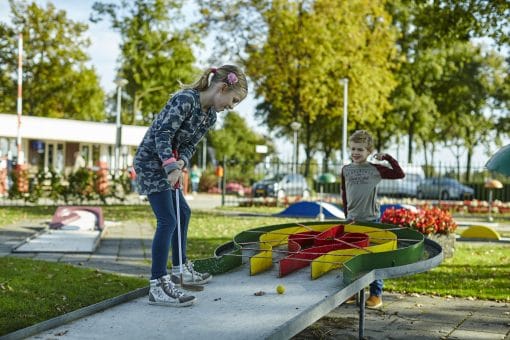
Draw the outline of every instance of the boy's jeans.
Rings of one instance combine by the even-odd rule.
[[[370,295],[373,296],[382,296],[383,287],[384,285],[384,281],[380,279],[376,279],[378,280],[374,280],[369,286]],[[379,218],[372,222],[380,223],[380,219]]]
[[[157,221],[157,225],[152,244],[152,260],[151,279],[156,279],[167,274],[167,267],[170,245],[171,243],[172,251],[172,265],[179,265],[179,249],[176,214],[175,204],[176,190],[169,190],[161,192],[154,193],[147,196]],[[187,231],[191,213],[189,206],[185,200],[181,190],[179,190],[179,194],[181,229],[181,242],[183,258],[182,263],[186,263],[186,247]]]
[[[375,280],[369,285],[370,289],[370,295],[373,296],[380,296],[382,295],[383,285],[383,280],[379,279],[378,279],[376,280]]]

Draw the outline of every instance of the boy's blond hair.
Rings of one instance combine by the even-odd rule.
[[[349,141],[349,142],[356,143],[364,143],[366,147],[369,152],[372,152],[374,148],[374,144],[373,139],[370,133],[365,130],[357,130],[350,136]]]

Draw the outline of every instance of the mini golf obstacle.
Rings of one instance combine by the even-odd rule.
[[[291,266],[294,261],[308,262],[311,267],[310,279],[315,279],[334,269],[347,268],[344,272],[344,283],[348,283],[360,273],[370,270],[411,264],[420,260],[424,254],[424,236],[417,231],[393,225],[373,223],[342,224],[327,222],[303,222],[262,227],[244,231],[235,236],[233,241],[224,244],[216,249],[214,257],[195,261],[195,268],[199,271],[209,272],[213,274],[221,274],[243,264],[243,257],[249,258],[250,274],[254,275],[270,269],[274,261],[280,264],[280,276],[284,276],[281,267]],[[281,259],[276,258],[278,253],[283,253],[288,256]],[[276,248],[283,245],[287,245],[287,250]],[[256,253],[250,255],[245,254],[246,250]],[[363,244],[355,243],[364,240]],[[288,273],[286,268],[283,272]]]
[[[289,339],[337,307],[354,294],[359,293],[360,302],[359,321],[359,338],[364,338],[364,290],[373,280],[404,276],[426,271],[440,264],[443,258],[441,246],[413,230],[383,224],[367,223],[349,224],[338,222],[307,222],[265,226],[244,231],[236,235],[233,240],[218,247],[211,258],[195,261],[195,269],[215,274],[213,281],[201,292],[190,292],[198,298],[198,303],[190,307],[172,309],[147,305],[147,290],[140,292],[139,298],[108,308],[104,306],[94,311],[90,309],[75,313],[82,319],[43,332],[43,326],[38,327],[37,338],[61,333],[72,338],[93,338],[90,329],[96,330],[98,338],[152,338],[165,337],[189,339]],[[281,284],[286,287],[285,294],[277,294],[276,287]],[[141,324],[140,320],[151,320]],[[91,315],[99,310],[103,312]]]
[[[436,243],[424,238],[423,234],[411,229],[376,223],[336,224],[325,222],[306,222],[263,227],[245,231],[235,236],[234,240],[217,248],[213,258],[196,261],[195,266],[198,270],[218,274],[224,273],[243,264],[243,258],[248,257],[250,275],[255,275],[272,269],[274,262],[279,265],[278,276],[283,277],[310,265],[310,280],[315,280],[336,269],[343,269],[338,288],[340,292],[349,290],[348,294],[335,294],[342,297],[331,310],[353,294],[352,289],[359,293],[360,303],[359,338],[364,338],[364,288],[374,280],[402,276],[425,271],[439,265],[443,259],[442,248]],[[272,338],[285,338],[293,336],[313,322],[304,325],[292,322],[270,336]],[[244,251],[256,252],[251,255],[247,255]],[[330,299],[326,295],[325,300]]]
[[[48,252],[57,253],[61,252],[78,253],[92,253],[97,247],[105,227],[102,209],[99,207],[77,206],[63,206],[58,207],[48,227],[28,238],[12,249],[12,252],[20,253],[33,252]]]
[[[495,230],[489,226],[478,225],[474,225],[469,227],[461,233],[460,237],[464,239],[477,240],[492,240],[497,241],[501,240],[500,234]]]

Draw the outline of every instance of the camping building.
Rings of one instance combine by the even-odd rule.
[[[19,163],[27,165],[31,173],[43,169],[47,172],[50,168],[59,173],[69,173],[74,167],[79,156],[84,166],[91,168],[101,165],[107,167],[112,171],[115,167],[116,124],[112,123],[106,123],[28,116],[22,116],[20,129],[22,157]],[[18,133],[18,116],[14,114],[0,114],[0,173],[6,174],[10,164],[18,159],[16,142]],[[133,156],[148,127],[123,125],[121,136],[119,164],[119,169],[125,169],[132,164]]]

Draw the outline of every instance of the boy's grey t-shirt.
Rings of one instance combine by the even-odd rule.
[[[359,165],[352,163],[343,167],[343,174],[345,186],[345,193],[348,199],[347,206],[347,214],[346,218],[350,220],[367,221],[373,221],[379,219],[379,206],[376,200],[377,192],[377,184],[382,180],[380,173],[374,165],[367,163]]]
[[[375,221],[379,219],[380,215],[379,205],[376,200],[377,196],[377,186],[382,179],[394,179],[403,178],[405,175],[397,161],[391,156],[386,154],[382,159],[387,161],[389,166],[378,164],[373,164],[368,162],[361,164],[350,163],[342,168],[342,199],[347,219],[358,221]]]

